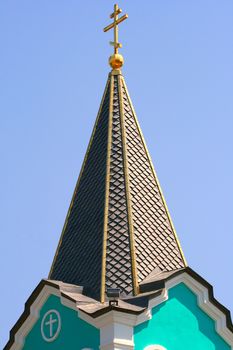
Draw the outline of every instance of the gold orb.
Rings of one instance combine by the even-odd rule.
[[[118,69],[122,67],[124,63],[124,60],[122,55],[118,54],[113,54],[115,55],[110,56],[109,61],[110,66],[114,69]]]

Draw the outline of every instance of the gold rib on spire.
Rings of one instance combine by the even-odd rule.
[[[144,137],[136,116],[136,112],[135,111],[126,85],[123,76],[122,78],[122,85],[125,89],[127,97],[129,101],[130,106],[133,113],[134,119],[136,123],[138,131],[140,136],[147,156],[149,161],[151,170],[153,174],[156,185],[157,184],[161,198],[163,204],[167,215],[168,220],[171,226],[177,246],[181,255],[184,266],[187,268],[188,264],[184,255],[180,242],[177,234],[167,206],[166,201],[161,188],[157,175],[154,168],[152,160],[147,147],[146,144]]]
[[[120,109],[120,113],[122,132],[122,140],[123,156],[125,176],[126,196],[128,216],[129,230],[130,251],[131,253],[131,267],[132,277],[133,291],[134,295],[137,295],[139,291],[138,277],[137,268],[135,247],[134,236],[134,231],[132,214],[131,199],[129,179],[128,165],[127,152],[126,138],[124,108],[122,90],[123,79],[121,75],[118,75],[119,95]]]
[[[122,22],[128,18],[128,14],[123,15],[122,17],[118,18],[118,16],[122,11],[123,10],[119,8],[117,4],[115,4],[114,7],[114,12],[109,17],[114,19],[113,23],[112,23],[104,28],[104,32],[106,32],[113,28],[114,28],[114,39],[113,43],[111,40],[110,45],[114,46],[114,54],[109,58],[109,62],[110,66],[114,69],[118,69],[122,67],[124,62],[123,56],[118,53],[118,49],[122,47],[122,44],[118,42],[118,25]]]
[[[102,259],[101,278],[101,282],[100,299],[101,303],[104,303],[105,299],[106,276],[106,265],[107,243],[108,220],[109,200],[110,178],[110,157],[111,151],[112,133],[113,103],[113,77],[110,75],[109,83],[110,85],[109,109],[109,115],[108,136],[107,153],[106,166],[106,170],[105,193],[105,201],[104,218],[103,237],[103,241],[102,246],[103,244],[102,253]]]

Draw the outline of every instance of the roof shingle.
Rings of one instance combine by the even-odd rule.
[[[174,271],[185,266],[185,262],[163,197],[132,106],[123,77],[120,72],[113,71],[109,76],[95,127],[71,204],[51,270],[49,278],[83,286],[86,294],[98,300],[104,301],[103,296],[107,288],[120,288],[124,296],[138,292],[134,288],[149,276],[154,271],[161,272]]]

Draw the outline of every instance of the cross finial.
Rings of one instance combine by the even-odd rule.
[[[118,25],[126,19],[128,18],[128,15],[126,14],[119,18],[118,17],[118,16],[122,11],[118,6],[116,3],[114,6],[114,12],[109,17],[114,19],[113,23],[112,23],[103,29],[105,33],[106,32],[113,28],[114,28],[114,41],[109,43],[114,47],[114,53],[115,54],[110,57],[109,62],[113,69],[118,69],[122,66],[124,61],[122,56],[118,54],[118,49],[122,47],[122,44],[118,42]]]

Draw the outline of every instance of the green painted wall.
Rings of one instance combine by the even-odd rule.
[[[230,346],[215,332],[215,322],[198,307],[197,302],[197,297],[186,285],[182,283],[169,290],[169,297],[167,301],[153,308],[152,313],[152,319],[135,327],[134,332],[135,350],[143,350],[147,345],[157,344],[163,346],[168,350],[230,350]]]
[[[61,304],[60,300],[57,296],[51,295],[47,300],[43,306],[40,313],[40,317],[37,321],[27,337],[24,345],[23,350],[62,350],[66,349],[73,350],[80,350],[83,348],[90,348],[95,350],[99,350],[100,340],[100,334],[99,330],[82,320],[78,318],[77,312]],[[41,331],[41,322],[44,316],[47,311],[54,309],[58,311],[61,317],[61,329],[59,334],[57,338],[52,342],[47,342],[42,338]],[[45,332],[49,337],[49,326],[45,326]],[[53,326],[56,332],[56,322]]]

